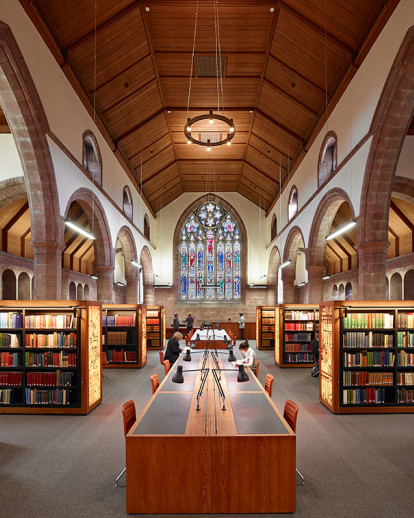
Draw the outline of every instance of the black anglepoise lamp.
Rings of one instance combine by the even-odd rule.
[[[173,377],[171,381],[174,383],[184,383],[183,371],[183,367],[184,366],[181,365],[177,366],[177,370]]]
[[[239,372],[237,377],[237,381],[240,382],[245,382],[249,381],[249,378],[244,369],[244,365],[242,364],[240,365],[239,366]]]
[[[229,351],[228,362],[231,362],[236,361],[236,357],[235,357],[233,349],[231,348]]]
[[[189,347],[188,349],[187,347],[185,355],[183,357],[183,361],[190,362],[192,361],[190,351]]]

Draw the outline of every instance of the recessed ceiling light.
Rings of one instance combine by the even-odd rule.
[[[147,6],[145,9],[147,12],[150,11],[150,7]]]
[[[272,13],[274,12],[274,8],[272,6],[270,9],[271,14]]]

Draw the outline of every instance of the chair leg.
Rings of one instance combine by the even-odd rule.
[[[126,471],[126,466],[118,476],[116,480],[116,482],[115,486],[118,487],[122,487],[124,486],[119,486],[119,481]]]
[[[102,370],[102,377],[103,379],[106,378],[111,381],[113,381],[113,379],[108,375],[104,372]]]
[[[302,485],[306,484],[305,483],[305,480],[302,474],[300,473],[298,469],[296,469],[296,473],[298,474],[301,479]]]

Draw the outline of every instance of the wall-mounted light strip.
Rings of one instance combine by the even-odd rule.
[[[302,282],[298,285],[298,287],[302,287],[305,286],[306,283],[304,281]]]
[[[153,284],[153,288],[170,288],[173,286],[170,284]]]
[[[281,269],[289,265],[289,263],[290,265],[292,261],[290,260],[286,260],[288,261],[283,262],[280,266]]]
[[[139,269],[142,269],[142,265],[137,262],[133,260],[131,260],[131,264]]]
[[[322,279],[325,280],[329,279],[330,277],[330,275],[325,275],[325,277],[324,275]]]
[[[260,288],[264,288],[264,289],[268,288],[268,285],[261,284],[257,284],[251,283],[249,286],[254,289]]]
[[[94,235],[90,233],[82,227],[81,227],[74,223],[66,219],[65,224],[73,230],[74,230],[78,233],[87,237],[90,239],[94,240],[96,239]]]
[[[95,280],[99,279],[97,278],[99,277],[95,275],[91,275],[91,278]]]
[[[123,286],[121,287],[125,286],[125,284],[118,281],[116,284],[119,286]]]
[[[326,241],[332,239],[345,232],[357,224],[355,220],[352,220],[350,221],[341,227],[335,230],[327,236],[325,238]]]

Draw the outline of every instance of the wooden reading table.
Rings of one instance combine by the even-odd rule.
[[[295,497],[296,437],[251,370],[247,369],[249,382],[237,383],[238,370],[228,363],[226,354],[220,354],[222,368],[233,370],[221,372],[221,382],[225,396],[226,410],[222,410],[223,403],[210,369],[197,412],[197,395],[201,380],[201,372],[185,372],[200,367],[203,353],[192,351],[192,362],[183,362],[182,357],[177,361],[147,405],[126,437],[126,496],[128,513],[284,513],[295,512]],[[178,365],[183,365],[184,383],[178,384],[171,382]],[[211,369],[215,367],[210,354],[206,367]]]

